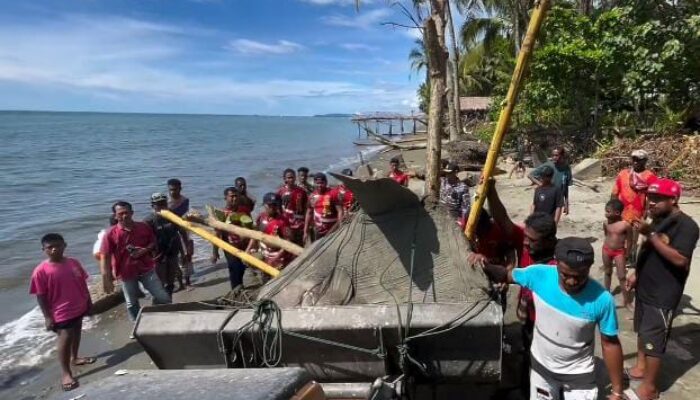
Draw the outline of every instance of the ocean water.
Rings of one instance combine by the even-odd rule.
[[[175,177],[183,181],[183,194],[190,198],[191,207],[202,209],[205,204],[221,204],[224,187],[231,186],[237,176],[247,177],[250,192],[260,200],[265,192],[279,188],[283,169],[306,166],[313,171],[338,171],[359,162],[358,149],[351,143],[358,133],[348,118],[175,115],[19,112],[0,112],[0,279],[0,376],[17,367],[30,368],[50,356],[53,346],[52,335],[44,331],[43,320],[33,297],[28,294],[28,284],[32,270],[44,257],[39,240],[44,233],[60,232],[68,243],[66,254],[79,259],[91,274],[97,274],[98,267],[92,257],[91,250],[98,231],[106,226],[111,204],[119,199],[134,204],[136,220],[150,213],[149,198],[154,191],[167,192],[166,180]],[[203,264],[207,252],[200,241],[198,257]],[[378,150],[364,148],[365,153]]]

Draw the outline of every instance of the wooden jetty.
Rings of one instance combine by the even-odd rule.
[[[369,128],[372,123],[374,126],[374,132],[387,136],[425,133],[427,126],[426,116],[423,114],[413,114],[407,115],[405,114],[379,112],[368,114],[357,114],[350,120],[357,125],[358,131],[358,138],[361,138],[363,132],[365,132],[366,138],[369,138],[364,128]],[[406,130],[406,125],[410,125],[410,130]],[[386,127],[382,133],[381,127]],[[393,128],[396,124],[396,129]]]

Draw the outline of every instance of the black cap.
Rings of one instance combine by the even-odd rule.
[[[269,192],[264,195],[263,200],[263,204],[270,205],[281,205],[281,198],[278,193]]]
[[[445,166],[444,171],[444,172],[449,173],[459,172],[459,167],[454,163],[449,163]]]
[[[327,182],[327,178],[325,174],[321,172],[314,174],[314,180],[315,180],[319,179],[325,182]]]
[[[341,170],[341,174],[347,176],[353,176],[353,173],[351,169],[346,169],[348,168]]]
[[[391,163],[400,164],[400,161],[398,157],[394,157],[390,159],[390,165]]]
[[[575,269],[580,268],[588,268],[594,263],[594,252],[593,248],[588,240],[582,238],[572,237],[568,237],[558,240],[555,249],[555,258],[570,267]]]

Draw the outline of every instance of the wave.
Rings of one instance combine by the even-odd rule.
[[[37,306],[22,316],[0,326],[0,355],[0,375],[11,376],[13,371],[26,369],[37,366],[52,356],[55,350],[55,333],[46,330],[43,315],[39,307]],[[97,315],[83,319],[83,331],[93,328],[100,319]]]

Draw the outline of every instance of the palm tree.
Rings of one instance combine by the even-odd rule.
[[[509,41],[516,56],[519,50],[519,46],[529,19],[528,11],[534,4],[534,0],[455,0],[459,10],[467,17],[461,29],[461,37],[465,48],[471,48],[482,42],[486,54],[490,54],[493,43],[497,40],[505,38]]]
[[[427,72],[428,68],[428,63],[426,55],[425,47],[424,43],[422,39],[414,39],[415,47],[411,49],[408,58],[410,62],[410,66],[411,72],[415,72],[417,74],[424,70]],[[427,74],[426,78],[427,81]]]

